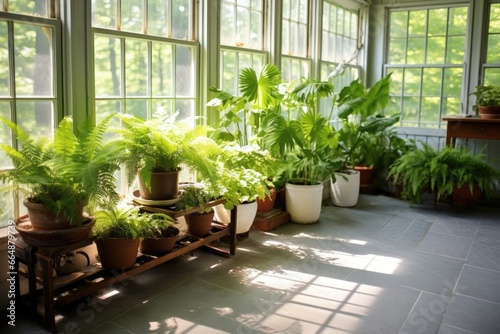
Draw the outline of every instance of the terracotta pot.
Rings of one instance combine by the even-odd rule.
[[[208,213],[192,213],[185,216],[187,226],[187,230],[189,234],[195,236],[200,237],[208,235],[210,233],[211,227],[214,217],[214,212],[213,210]]]
[[[103,268],[122,271],[133,266],[136,262],[140,239],[129,239],[111,238],[104,240],[97,240],[95,241],[97,248],[99,259]]]
[[[171,232],[169,236],[165,236],[158,238],[146,238],[141,240],[139,248],[141,252],[147,254],[156,255],[165,254],[172,251],[178,238],[179,232],[178,228],[172,228],[176,230]]]
[[[500,118],[500,106],[480,106],[478,107],[479,111],[479,114],[481,118],[492,119]]]
[[[375,183],[377,172],[376,168],[368,166],[355,166],[355,170],[359,171],[360,175],[360,185],[370,185]]]
[[[270,196],[267,196],[263,199],[258,198],[257,201],[257,211],[261,213],[263,213],[270,212],[274,207],[274,206],[276,199],[277,193],[275,188],[270,189]]]
[[[162,200],[175,199],[178,195],[178,189],[179,171],[169,172],[153,172],[151,176],[151,188],[149,189],[147,188],[139,170],[138,174],[139,192],[142,199],[151,200]]]
[[[453,205],[460,206],[469,206],[482,200],[484,200],[485,195],[483,191],[479,187],[476,183],[473,186],[472,194],[468,185],[465,184],[460,187],[455,186],[452,192],[452,201]]]
[[[45,231],[58,230],[63,229],[70,228],[70,222],[67,217],[62,214],[55,214],[47,209],[44,205],[36,203],[31,202],[28,198],[23,201],[24,206],[27,208],[29,218],[30,218],[31,225],[34,230],[41,230]],[[84,204],[77,206],[76,211],[78,212],[78,216],[82,217],[81,221],[83,222],[85,220],[83,217],[83,212]]]

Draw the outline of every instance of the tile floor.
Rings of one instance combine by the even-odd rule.
[[[118,293],[106,299],[97,297],[88,298],[61,310],[62,320],[57,324],[60,333],[233,333],[237,334],[276,333],[302,334],[321,333],[390,333],[488,334],[500,333],[500,209],[479,207],[464,210],[442,205],[435,210],[430,203],[410,208],[407,202],[384,196],[362,195],[357,208],[340,208],[325,204],[319,223],[310,225],[286,224],[270,232],[250,231],[250,237],[239,241],[236,255],[228,259],[200,250],[167,263],[109,289]],[[0,327],[1,333],[47,333],[41,326],[18,314],[16,329]]]

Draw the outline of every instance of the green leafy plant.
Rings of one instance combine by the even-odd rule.
[[[476,102],[472,109],[477,112],[479,106],[500,106],[500,86],[494,85],[485,85],[483,86],[476,86],[476,91],[470,94],[476,96]]]
[[[194,208],[199,208],[199,213],[208,213],[214,210],[213,208],[206,204],[215,199],[214,195],[211,191],[211,189],[202,184],[193,184],[183,188],[182,193],[180,199],[175,206],[176,210],[183,210],[188,211]]]
[[[135,206],[120,204],[122,205],[113,206],[105,210],[100,210],[95,213],[96,222],[93,228],[93,232],[97,239],[103,240],[111,238],[133,239],[148,238],[157,238],[161,237],[164,231],[171,227],[175,227],[174,219],[165,214],[159,213],[140,213],[140,208]]]
[[[122,135],[123,145],[127,148],[125,161],[128,182],[132,183],[138,171],[144,179],[146,186],[150,187],[151,173],[156,172],[167,172],[178,171],[184,165],[199,173],[200,178],[213,180],[216,176],[217,171],[212,159],[220,153],[220,148],[216,142],[207,137],[208,128],[200,125],[194,127],[186,121],[176,121],[177,114],[171,116],[161,115],[157,118],[148,121],[129,115],[120,114],[116,116],[122,121],[123,128],[114,130]]]
[[[412,203],[421,203],[422,195],[425,191],[435,192],[438,199],[451,195],[454,187],[460,187],[467,184],[471,192],[475,184],[488,195],[494,185],[493,181],[500,176],[500,172],[493,167],[485,158],[483,154],[472,154],[468,149],[462,148],[445,147],[438,152],[427,144],[423,144],[422,148],[411,151],[397,159],[391,167],[389,177],[392,177],[395,183],[403,186],[402,197],[409,200]]]
[[[337,161],[335,153],[338,143],[338,135],[335,130],[330,124],[330,119],[323,116],[319,110],[319,103],[321,98],[328,98],[333,96],[333,85],[326,81],[302,79],[300,81],[292,83],[287,87],[284,97],[281,102],[284,112],[280,109],[270,112],[264,117],[261,135],[261,146],[270,152],[272,156],[282,161],[282,166],[279,173],[284,182],[291,181],[306,184],[315,184],[331,174]]]
[[[116,191],[116,182],[113,174],[118,169],[123,153],[123,147],[115,140],[104,141],[104,138],[111,115],[96,126],[89,120],[74,133],[72,119],[67,117],[62,120],[55,132],[53,139],[48,137],[34,138],[18,126],[5,118],[0,118],[13,132],[17,137],[20,148],[16,149],[3,143],[0,147],[11,158],[14,168],[0,173],[0,181],[5,182],[11,182],[11,186],[3,188],[3,190],[14,190],[23,192],[31,202],[42,204],[51,211],[57,214],[61,213],[68,218],[73,225],[78,225],[83,220],[78,215],[77,206],[87,205],[94,207],[111,205],[117,202],[119,197]]]
[[[373,167],[378,161],[383,152],[383,148],[380,144],[379,140],[389,128],[398,122],[400,118],[399,114],[387,117],[381,113],[389,101],[390,74],[377,82],[368,90],[358,79],[351,82],[349,86],[344,87],[340,93],[337,101],[338,109],[338,116],[342,121],[342,126],[339,130],[339,145],[340,155],[343,156],[342,170],[360,165]]]
[[[423,144],[422,148],[409,152],[398,159],[392,164],[388,177],[392,179],[395,184],[402,186],[402,198],[410,201],[410,203],[421,203],[423,193],[431,190],[431,174],[429,166],[430,162],[437,157],[437,151],[427,144]]]
[[[235,142],[240,146],[245,146],[250,144],[260,129],[262,119],[269,109],[279,108],[280,102],[283,96],[280,92],[281,73],[276,65],[270,64],[265,64],[258,76],[254,69],[248,68],[243,69],[239,77],[239,87],[241,95],[237,96],[213,87],[209,89],[215,96],[212,100],[208,102],[207,106],[216,108],[219,113],[219,121],[213,136],[219,142]]]

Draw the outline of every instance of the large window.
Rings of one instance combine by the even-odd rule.
[[[464,6],[438,8],[403,10],[394,10],[389,13],[389,36],[386,57],[387,62],[385,68],[386,73],[392,72],[391,96],[396,103],[395,108],[402,111],[401,125],[405,126],[425,128],[441,128],[445,126],[442,117],[449,115],[461,113],[461,98],[464,85],[464,61],[466,46],[468,8]]]
[[[252,68],[258,73],[267,61],[267,52],[264,51],[264,4],[263,0],[220,0],[220,55],[221,59],[220,70],[220,84],[222,89],[233,94],[238,94],[238,81],[239,75],[244,68]]]
[[[482,68],[484,68],[483,77],[484,84],[500,84],[500,2],[495,4],[491,4],[489,14],[489,19],[486,58]]]
[[[309,77],[311,67],[310,50],[310,23],[309,25],[310,4],[310,0],[283,0],[282,17],[283,18],[281,39],[282,49],[282,55],[281,66],[283,81],[290,81],[302,77]]]
[[[112,113],[120,112],[132,114],[147,119],[152,117],[156,112],[161,111],[171,114],[178,112],[180,118],[187,118],[196,114],[198,78],[197,63],[198,46],[195,40],[193,25],[194,19],[193,0],[156,1],[108,0],[93,0],[92,5],[92,20],[94,35],[95,106],[98,119]]]
[[[55,18],[55,1],[15,0],[9,0],[0,5],[0,116],[12,121],[20,126],[30,134],[42,136],[52,136],[54,128],[62,115],[61,104],[60,77],[61,73],[60,68],[61,60],[58,56],[60,52],[61,32],[60,21]],[[1,209],[4,213],[0,217],[0,226],[6,224],[7,220],[19,215],[22,209],[16,196],[5,192],[0,192]],[[7,126],[0,125],[0,142],[17,148],[17,143]],[[0,169],[11,168],[11,162],[2,151],[0,155]]]

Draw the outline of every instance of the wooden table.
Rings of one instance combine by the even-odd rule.
[[[500,119],[486,119],[479,116],[466,117],[462,116],[449,116],[442,119],[448,123],[447,128],[446,145],[455,147],[456,138],[483,139],[487,139],[500,140]]]

